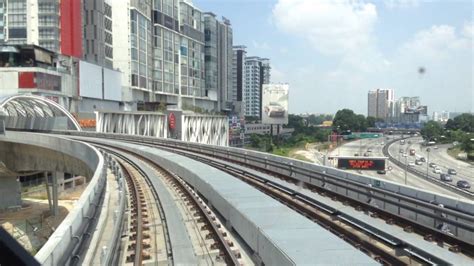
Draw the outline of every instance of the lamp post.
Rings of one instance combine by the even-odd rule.
[[[407,174],[408,164],[407,160],[408,156],[405,152],[405,182],[404,182],[406,186],[407,184]]]
[[[427,155],[426,170],[426,174],[428,178],[429,176],[429,162],[430,148],[428,148],[426,149]]]

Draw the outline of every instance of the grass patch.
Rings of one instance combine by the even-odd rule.
[[[462,158],[462,159],[458,157],[459,155],[460,154],[465,153],[460,147],[456,146],[448,149],[447,152],[450,156],[456,159],[470,162],[474,162],[474,160],[468,159],[470,158],[474,158],[474,154],[470,154],[467,158],[467,159]]]
[[[304,161],[312,163],[312,161],[308,159],[304,156],[299,154],[296,155],[292,158],[297,159],[303,161]]]

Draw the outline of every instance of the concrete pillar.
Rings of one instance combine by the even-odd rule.
[[[64,173],[62,172],[55,172],[56,176],[57,176],[57,180],[59,187],[58,189],[59,193],[63,192],[65,188],[64,187]]]
[[[52,212],[54,216],[57,216],[58,214],[58,185],[59,187],[58,180],[58,172],[54,172],[52,176],[52,193],[53,207]],[[63,175],[63,180],[64,178],[64,173]]]
[[[16,176],[10,177],[5,177],[1,176],[0,179],[0,212],[7,209],[16,207],[21,208],[22,201],[21,200],[21,191],[20,182],[18,181]]]

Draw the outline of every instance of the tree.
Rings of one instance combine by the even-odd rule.
[[[380,118],[372,117],[373,116],[369,116],[366,118],[368,127],[376,127],[376,123],[379,122],[384,122],[384,119]]]
[[[424,127],[422,128],[420,132],[424,139],[429,140],[439,139],[441,135],[445,134],[444,133],[444,130],[442,126],[437,122],[433,121],[428,121],[430,122],[425,123]]]
[[[459,129],[465,132],[474,132],[474,115],[466,113],[464,113],[460,115],[451,120],[452,119],[449,119],[446,125],[446,129],[455,130]]]
[[[352,110],[348,109],[342,109],[337,112],[334,118],[333,123],[333,128],[339,132],[350,131],[365,131],[367,128],[367,122],[366,118],[362,115],[356,115]]]

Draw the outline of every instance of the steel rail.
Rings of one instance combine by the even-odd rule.
[[[131,155],[138,158],[157,170],[160,170],[170,176],[180,188],[184,189],[183,190],[193,202],[198,209],[201,215],[206,218],[206,223],[210,226],[213,232],[217,237],[220,243],[220,246],[223,247],[227,258],[226,263],[229,265],[240,265],[239,259],[237,257],[235,253],[234,253],[217,226],[212,222],[212,217],[208,213],[203,205],[199,203],[199,198],[193,194],[191,190],[182,183],[183,181],[177,176],[172,173],[161,167],[155,163],[137,154],[130,151],[126,151],[120,148],[114,147],[114,149]],[[130,159],[125,157],[126,156],[121,155],[122,158],[126,158],[127,162],[130,162],[134,165],[139,168]],[[95,143],[92,145],[102,146],[100,147],[109,146],[102,144],[99,145]],[[151,183],[148,184],[152,187]],[[119,154],[116,151],[115,154]],[[110,147],[108,149],[110,152]]]

